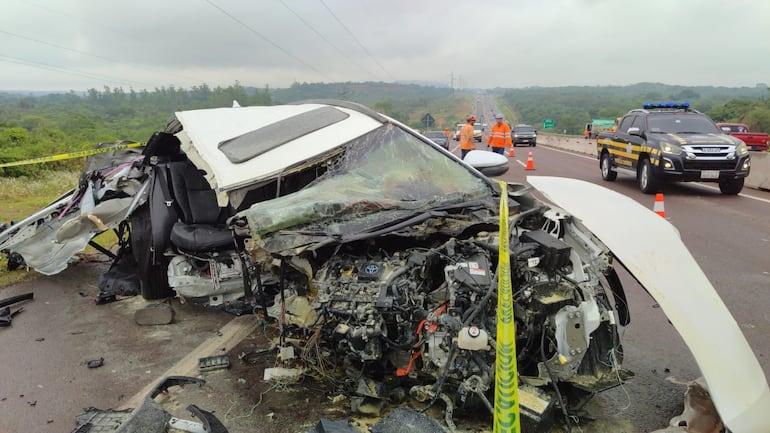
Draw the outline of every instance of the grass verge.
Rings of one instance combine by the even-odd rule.
[[[0,222],[8,223],[22,219],[42,208],[61,195],[77,185],[80,172],[74,171],[46,171],[35,177],[0,177]],[[5,255],[0,255],[0,288],[26,281],[34,280],[39,274],[22,268],[14,271],[7,271],[7,260]],[[114,232],[110,231],[101,234],[94,239],[105,247],[110,248],[118,242]],[[84,252],[89,254],[97,251],[89,246]]]

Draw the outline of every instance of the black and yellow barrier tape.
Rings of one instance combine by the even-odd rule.
[[[140,143],[129,143],[118,145],[94,149],[60,154],[24,160],[4,163],[0,163],[0,168],[10,167],[34,164],[44,163],[72,159],[84,157],[102,153],[125,149],[142,147],[144,145]]]
[[[521,432],[515,335],[515,330],[509,249],[507,185],[504,181],[499,181],[501,188],[499,234],[498,282],[496,364],[494,402],[494,433],[517,433]]]

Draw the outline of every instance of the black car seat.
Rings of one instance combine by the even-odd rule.
[[[171,228],[170,239],[173,244],[182,250],[193,252],[208,252],[235,247],[232,231],[225,226],[226,219],[232,215],[228,208],[220,208],[217,203],[216,194],[204,177],[203,172],[197,169],[190,161],[186,159],[182,161],[174,161],[166,164],[172,194],[178,214],[178,220]]]

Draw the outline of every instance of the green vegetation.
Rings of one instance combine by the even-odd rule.
[[[5,222],[21,219],[38,210],[77,185],[80,173],[73,171],[51,170],[42,172],[39,176],[0,177],[0,216],[0,222]]]
[[[629,86],[574,87],[509,89],[496,89],[498,102],[503,106],[509,106],[519,117],[521,122],[541,127],[544,119],[555,119],[554,133],[581,134],[585,125],[593,118],[614,118],[624,115],[628,110],[641,107],[644,102],[677,101],[689,101],[692,107],[711,116],[716,121],[739,121],[758,131],[770,131],[770,105],[767,86],[763,84],[752,87],[732,88],[703,86],[699,87],[674,86],[655,83],[642,83]]]
[[[334,99],[358,102],[415,128],[424,129],[425,125],[420,120],[427,112],[437,121],[432,129],[454,128],[454,124],[462,120],[470,111],[472,96],[468,93],[452,91],[452,89],[445,87],[422,86],[414,84],[405,84],[376,82],[352,83],[295,83],[287,89],[275,89],[272,94],[275,103],[285,103],[317,99]]]
[[[106,87],[102,90],[90,89],[82,95],[72,92],[35,97],[12,94],[0,94],[0,163],[93,148],[97,143],[125,139],[143,142],[155,131],[163,129],[173,111],[228,106],[236,99],[242,105],[265,105],[273,103],[268,89],[261,90],[247,89],[237,83],[225,88],[219,87],[211,88],[205,84],[188,89],[176,88],[172,86],[149,91]],[[0,169],[0,175],[7,176],[34,175],[46,170],[58,169],[78,170],[83,160],[61,162]]]

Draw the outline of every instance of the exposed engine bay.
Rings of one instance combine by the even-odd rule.
[[[322,352],[325,374],[337,376],[327,379],[363,400],[400,402],[408,395],[429,405],[441,400],[447,407],[447,424],[452,425],[452,410],[483,405],[491,411],[490,395],[494,387],[497,292],[497,233],[480,230],[461,239],[436,235],[431,239],[390,239],[387,235],[374,240],[337,246],[329,256],[318,250],[315,258],[294,256],[270,261],[269,272],[261,275],[256,297],[270,300],[267,312],[291,333],[315,336],[300,344],[299,351]],[[523,415],[531,425],[554,423],[554,407],[562,407],[568,393],[574,404],[587,395],[619,385],[629,373],[621,368],[622,351],[618,337],[617,319],[607,296],[612,292],[605,275],[614,273],[608,249],[576,223],[552,210],[517,218],[510,255],[515,305],[517,359],[522,389],[530,397],[522,400]]]
[[[456,411],[475,415],[491,413],[495,380],[500,210],[502,189],[477,167],[460,160],[403,125],[358,105],[341,102],[202,110],[178,112],[165,132],[154,134],[143,149],[110,154],[102,160],[92,159],[80,185],[37,213],[0,231],[0,249],[47,275],[62,271],[71,255],[87,246],[94,235],[113,228],[131,228],[126,238],[119,233],[121,252],[114,256],[115,280],[105,286],[121,286],[123,274],[136,279],[146,300],[173,297],[237,314],[257,314],[276,323],[281,335],[276,347],[281,367],[321,380],[351,398],[351,411],[379,415],[388,405],[409,402],[444,409],[444,422],[453,429]],[[622,384],[631,373],[622,368],[623,354],[618,328],[631,323],[626,298],[614,266],[620,261],[661,307],[694,354],[725,425],[735,432],[762,432],[767,423],[770,392],[759,364],[735,321],[671,225],[631,199],[585,182],[564,178],[530,177],[527,185],[508,184],[508,238],[521,418],[525,431],[546,432],[559,420],[569,427],[575,409],[596,393]],[[708,327],[689,319],[693,304],[711,319]],[[635,227],[647,236],[628,243],[627,227]],[[566,211],[535,199],[533,186]],[[115,268],[126,255],[135,259],[128,273]],[[738,367],[745,375],[732,379],[721,372]],[[614,216],[607,219],[607,204],[612,203]],[[504,156],[495,170],[509,167]],[[662,247],[671,261],[659,260]]]

